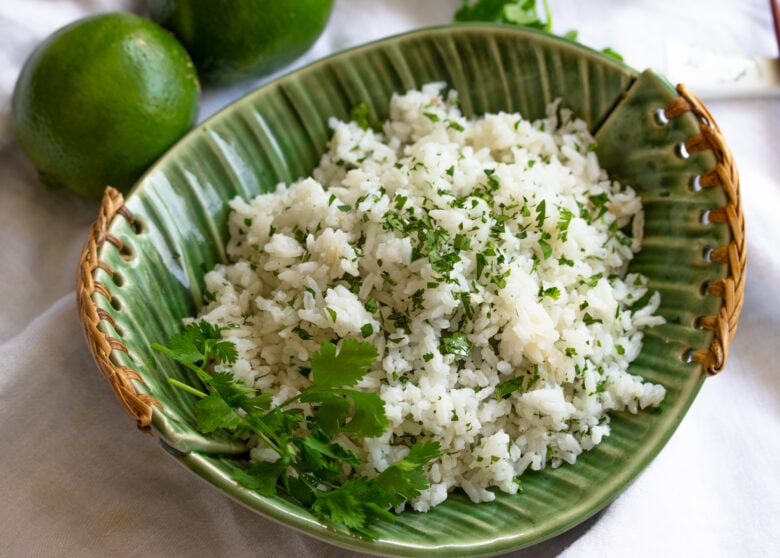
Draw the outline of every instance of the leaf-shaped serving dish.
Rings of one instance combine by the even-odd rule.
[[[542,33],[492,25],[460,25],[431,28],[389,38],[331,56],[255,90],[198,127],[169,151],[140,181],[126,199],[109,189],[79,264],[79,310],[87,339],[99,368],[140,427],[152,431],[179,462],[223,492],[264,515],[332,543],[383,555],[468,556],[503,552],[540,542],[581,522],[607,505],[639,474],[670,438],[707,376],[722,369],[741,307],[745,264],[744,226],[736,171],[725,141],[705,108],[682,87],[676,89],[652,72],[639,73],[608,57],[577,44]],[[612,178],[633,186],[643,199],[647,221],[643,248],[631,265],[650,279],[650,287],[660,291],[666,324],[646,331],[642,352],[631,371],[667,388],[664,411],[614,415],[611,435],[594,450],[582,454],[574,465],[523,475],[524,493],[498,496],[495,502],[475,505],[458,493],[429,513],[402,512],[397,522],[376,525],[379,537],[372,541],[324,524],[284,497],[264,498],[233,483],[230,471],[247,463],[244,447],[224,435],[202,436],[193,429],[193,397],[168,385],[167,377],[191,381],[183,370],[150,348],[151,343],[164,341],[180,329],[182,318],[196,314],[202,302],[204,272],[225,259],[227,201],[237,195],[248,198],[311,173],[329,140],[328,117],[347,118],[353,106],[366,102],[374,119],[386,118],[390,95],[441,80],[458,90],[465,114],[517,110],[530,120],[544,116],[547,104],[558,98],[588,123],[597,138],[599,159]]]

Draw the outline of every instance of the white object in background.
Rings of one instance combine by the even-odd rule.
[[[735,98],[744,98],[775,97],[780,96],[780,59],[729,54],[706,47],[669,39],[666,43],[666,75],[674,83],[684,83],[691,91],[704,100]]]

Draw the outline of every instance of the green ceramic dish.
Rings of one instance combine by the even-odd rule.
[[[152,396],[161,406],[153,408],[152,427],[164,446],[178,461],[224,493],[264,515],[331,543],[378,554],[413,556],[472,556],[500,553],[534,544],[567,530],[602,509],[622,491],[658,453],[675,430],[705,378],[702,366],[686,358],[691,349],[708,349],[714,333],[696,326],[700,316],[715,316],[724,301],[704,293],[701,285],[729,274],[725,265],[708,262],[707,248],[727,245],[732,239],[725,225],[701,223],[702,212],[722,207],[727,201],[722,188],[697,189],[697,177],[715,168],[716,156],[708,149],[685,156],[678,145],[700,132],[699,121],[689,112],[667,121],[656,114],[680,96],[672,86],[652,72],[640,73],[595,51],[546,34],[491,25],[460,25],[420,30],[339,53],[281,78],[245,96],[190,133],[147,173],[125,201],[136,225],[119,216],[107,222],[107,235],[120,243],[98,243],[99,265],[91,276],[108,292],[89,297],[98,307],[101,334],[119,340],[128,352],[112,350],[110,366],[136,369],[142,380],[131,382],[140,394]],[[664,300],[660,311],[668,323],[648,331],[633,372],[664,385],[669,393],[662,411],[614,415],[611,435],[596,449],[581,456],[575,465],[523,476],[525,492],[514,496],[500,495],[494,503],[474,505],[459,493],[427,514],[404,512],[395,523],[378,525],[379,539],[370,541],[322,524],[290,500],[258,496],[230,481],[231,470],[247,462],[242,446],[223,436],[203,437],[193,429],[193,397],[168,385],[168,376],[193,381],[183,370],[150,349],[152,342],[163,342],[180,329],[181,318],[196,314],[203,298],[203,272],[225,259],[227,201],[237,195],[247,198],[310,173],[329,139],[328,116],[346,117],[355,104],[368,103],[373,119],[385,118],[390,95],[433,81],[445,81],[459,91],[461,104],[467,115],[499,110],[518,111],[530,119],[543,116],[546,105],[558,97],[596,132],[602,163],[615,179],[634,186],[643,197],[646,213],[646,240],[632,268],[647,275]]]

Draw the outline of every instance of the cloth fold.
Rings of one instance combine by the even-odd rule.
[[[9,135],[10,96],[21,65],[37,43],[57,28],[87,14],[117,10],[144,11],[141,0],[4,0],[0,5],[0,354],[0,488],[5,504],[0,507],[0,557],[37,556],[359,556],[267,520],[235,503],[181,467],[160,448],[156,438],[139,433],[100,376],[83,339],[75,308],[74,284],[79,253],[99,203],[40,188],[33,168]],[[707,381],[675,434],[637,480],[605,510],[571,530],[531,548],[510,553],[514,557],[734,557],[780,556],[780,389],[774,348],[780,343],[780,301],[773,293],[780,280],[780,256],[774,246],[780,234],[777,210],[780,205],[780,160],[775,154],[780,122],[780,100],[746,100],[707,103],[725,134],[741,172],[749,248],[748,283],[739,330],[724,373]],[[613,47],[634,67],[664,68],[663,38],[705,42],[730,53],[777,56],[769,8],[763,0],[688,0],[551,1],[557,33],[578,28],[582,42],[597,48]],[[328,29],[310,51],[285,72],[338,50],[411,29],[450,22],[461,0],[395,0],[338,0]],[[200,120],[271,77],[249,83],[204,91]]]

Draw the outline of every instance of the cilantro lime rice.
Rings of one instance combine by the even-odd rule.
[[[440,503],[458,486],[476,503],[495,499],[495,489],[515,494],[521,473],[571,463],[610,433],[608,412],[658,406],[665,394],[664,389],[626,371],[641,349],[642,329],[664,322],[654,314],[660,301],[657,293],[648,293],[645,277],[626,273],[627,264],[641,246],[642,202],[631,188],[610,181],[598,162],[586,124],[555,103],[545,118],[531,123],[517,114],[489,114],[474,120],[462,116],[455,93],[436,83],[392,98],[389,119],[377,132],[363,122],[330,121],[334,136],[313,175],[250,201],[234,199],[229,224],[228,265],[219,265],[205,277],[209,300],[199,317],[227,328],[222,335],[235,343],[240,357],[230,371],[246,384],[275,394],[277,404],[295,395],[308,384],[307,371],[313,353],[326,341],[358,338],[377,346],[379,358],[358,386],[380,394],[390,426],[379,438],[339,441],[365,459],[358,472],[370,477],[407,455],[412,443],[438,441],[442,451],[427,470],[431,486],[409,504],[420,512]],[[258,444],[251,453],[254,460],[275,460],[274,452]]]

